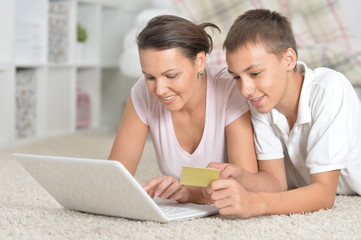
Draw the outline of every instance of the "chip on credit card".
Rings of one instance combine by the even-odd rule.
[[[220,169],[208,168],[192,167],[188,166],[184,166],[182,169],[180,181],[181,184],[186,185],[205,187],[206,187],[213,181],[219,179],[220,173]]]

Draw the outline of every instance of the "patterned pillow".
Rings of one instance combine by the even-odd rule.
[[[225,64],[225,57],[222,48],[223,41],[230,27],[235,19],[244,12],[250,9],[259,8],[265,8],[277,11],[288,17],[292,24],[296,40],[298,45],[299,59],[307,63],[310,68],[323,67],[328,67],[344,73],[354,85],[361,85],[361,46],[357,45],[355,39],[351,36],[348,28],[344,21],[342,10],[338,0],[304,0],[302,1],[296,0],[203,0],[173,0],[180,11],[195,23],[210,22],[214,23],[219,26],[222,31],[220,35],[218,32],[210,32],[213,38],[214,44],[214,49],[210,57],[210,62],[214,64]]]

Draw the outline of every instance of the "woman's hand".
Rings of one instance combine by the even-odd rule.
[[[168,176],[160,176],[162,177],[158,177],[154,178],[147,183],[143,187],[150,197],[155,198],[153,197],[158,197],[162,199],[167,199],[174,200],[180,202],[188,202],[190,197],[190,192],[185,186],[181,185],[179,181],[176,179],[172,177]]]

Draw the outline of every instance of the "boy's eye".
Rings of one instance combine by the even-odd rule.
[[[177,74],[170,74],[172,75],[167,75],[167,78],[173,79],[177,77]]]
[[[240,76],[233,76],[234,81],[235,80],[239,80],[240,78]]]
[[[250,74],[253,78],[254,77],[258,76],[261,72],[253,72]]]

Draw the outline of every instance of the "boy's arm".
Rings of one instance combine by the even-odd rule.
[[[289,214],[315,211],[317,210],[331,208],[334,203],[340,170],[336,170],[328,172],[320,173],[311,175],[311,184],[297,189],[284,192],[278,192],[274,193],[266,192],[252,192],[248,191],[238,182],[233,179],[222,179],[214,182],[208,187],[207,192],[211,197],[216,207],[220,209],[220,214],[225,215],[235,215],[239,217],[244,218],[260,215],[279,214]]]
[[[308,212],[316,211],[321,209],[325,209],[332,208],[335,199],[339,176],[340,174],[340,170],[334,170],[334,171],[312,174],[310,178],[310,185],[293,190],[281,193],[276,193],[274,197],[272,194],[264,194],[265,202],[266,204],[263,210],[263,214],[286,214]]]
[[[211,163],[207,166],[210,168],[216,168],[221,170],[221,179],[234,179],[238,181],[246,190],[254,192],[279,192],[287,190],[287,182],[284,161],[283,157],[279,159],[267,160],[258,161],[259,172],[255,173],[247,171],[243,168],[236,165],[225,163]]]
[[[258,161],[259,173],[250,175],[249,173],[245,172],[242,176],[239,181],[242,185],[247,187],[248,190],[256,192],[264,192],[262,191],[271,192],[278,192],[287,190],[287,182],[285,166],[283,157],[279,159],[267,160],[262,160]]]

